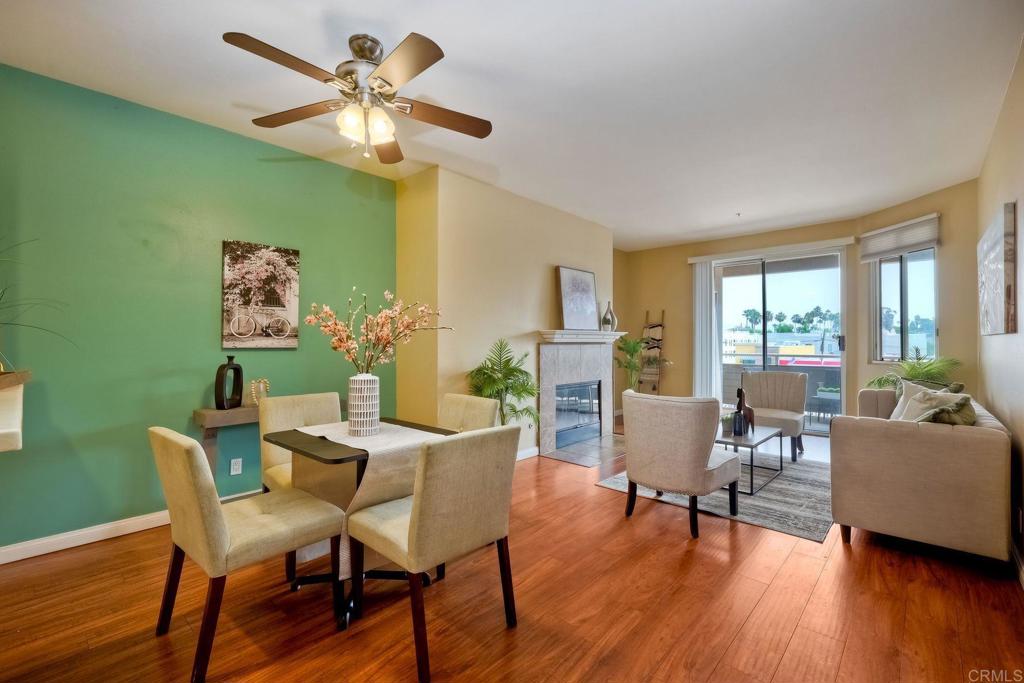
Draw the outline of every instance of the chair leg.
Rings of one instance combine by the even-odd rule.
[[[656,497],[660,497],[663,495],[663,491],[659,490],[657,490],[655,491]]]
[[[226,575],[209,579],[208,589],[194,661],[191,679],[192,683],[203,683],[205,680],[210,658],[226,580]]]
[[[428,683],[430,679],[429,657],[423,597],[423,586],[421,574],[409,572],[409,579],[411,606],[418,676],[419,683]]]
[[[439,581],[444,579],[446,574],[446,567],[445,563],[442,563],[436,566],[436,576],[435,581]]]
[[[729,484],[728,490],[729,492],[729,505],[730,515],[734,516],[738,515],[738,481],[734,481]]]
[[[497,547],[502,588],[506,622],[508,628],[515,628],[517,625],[517,618],[515,604],[509,553],[508,540],[507,536],[497,541]]]
[[[798,444],[797,437],[792,437],[790,442],[791,446],[791,462],[797,462],[798,456]]]
[[[800,454],[804,454],[804,447],[802,439],[802,434],[797,437],[797,442],[798,450]]]
[[[338,630],[344,630],[347,626],[344,610],[344,594],[342,582],[339,578],[341,569],[340,564],[340,548],[341,536],[337,535],[330,538],[331,566],[332,608]]]
[[[851,527],[848,525],[844,525],[840,524],[841,539],[844,544],[851,544]]]
[[[699,538],[698,517],[698,496],[689,496],[689,510],[690,532],[692,538]]]
[[[296,566],[297,562],[296,555],[296,551],[291,551],[285,554],[285,568],[286,582],[291,583],[296,579]]]
[[[635,482],[629,481],[628,485],[627,500],[625,515],[630,518],[634,510],[637,496],[637,485]]]
[[[185,555],[183,549],[172,543],[172,549],[156,630],[156,635],[160,636],[168,632]]]
[[[352,618],[359,618],[362,616],[364,547],[361,542],[350,536],[349,540],[350,548],[351,570],[351,576],[352,584],[351,588]]]

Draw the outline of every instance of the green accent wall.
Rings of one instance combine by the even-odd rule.
[[[0,454],[0,546],[165,509],[146,434],[147,426],[160,425],[198,437],[191,415],[194,408],[213,405],[213,374],[228,352],[221,349],[221,241],[229,238],[300,249],[300,313],[316,301],[342,306],[354,285],[374,297],[395,286],[395,188],[392,182],[99,93],[0,65],[0,245],[35,239],[17,250],[18,264],[0,264],[11,294],[63,301],[63,313],[38,308],[22,317],[22,322],[57,329],[75,344],[32,329],[4,329],[0,347],[19,369],[30,369],[35,377],[25,390],[24,449]],[[345,390],[350,367],[317,330],[301,325],[298,350],[233,350],[248,379],[268,377],[273,395]],[[220,430],[217,480],[221,496],[260,488],[257,427],[241,426]],[[383,414],[395,414],[394,365],[381,368]],[[230,458],[243,457],[243,475],[228,476]]]

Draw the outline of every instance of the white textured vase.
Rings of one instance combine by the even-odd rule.
[[[349,377],[348,404],[348,431],[351,436],[370,436],[378,434],[380,430],[379,392],[379,378],[374,375],[364,373]]]

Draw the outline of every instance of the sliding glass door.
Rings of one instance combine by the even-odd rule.
[[[733,403],[744,372],[772,371],[806,373],[808,377],[805,430],[827,432],[830,418],[842,412],[842,369],[844,344],[842,318],[842,280],[839,253],[780,259],[758,259],[718,264],[715,270],[716,293],[721,344],[723,401]]]

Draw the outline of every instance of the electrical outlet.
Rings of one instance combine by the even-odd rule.
[[[236,458],[230,460],[230,476],[240,475],[242,472],[242,458]]]

